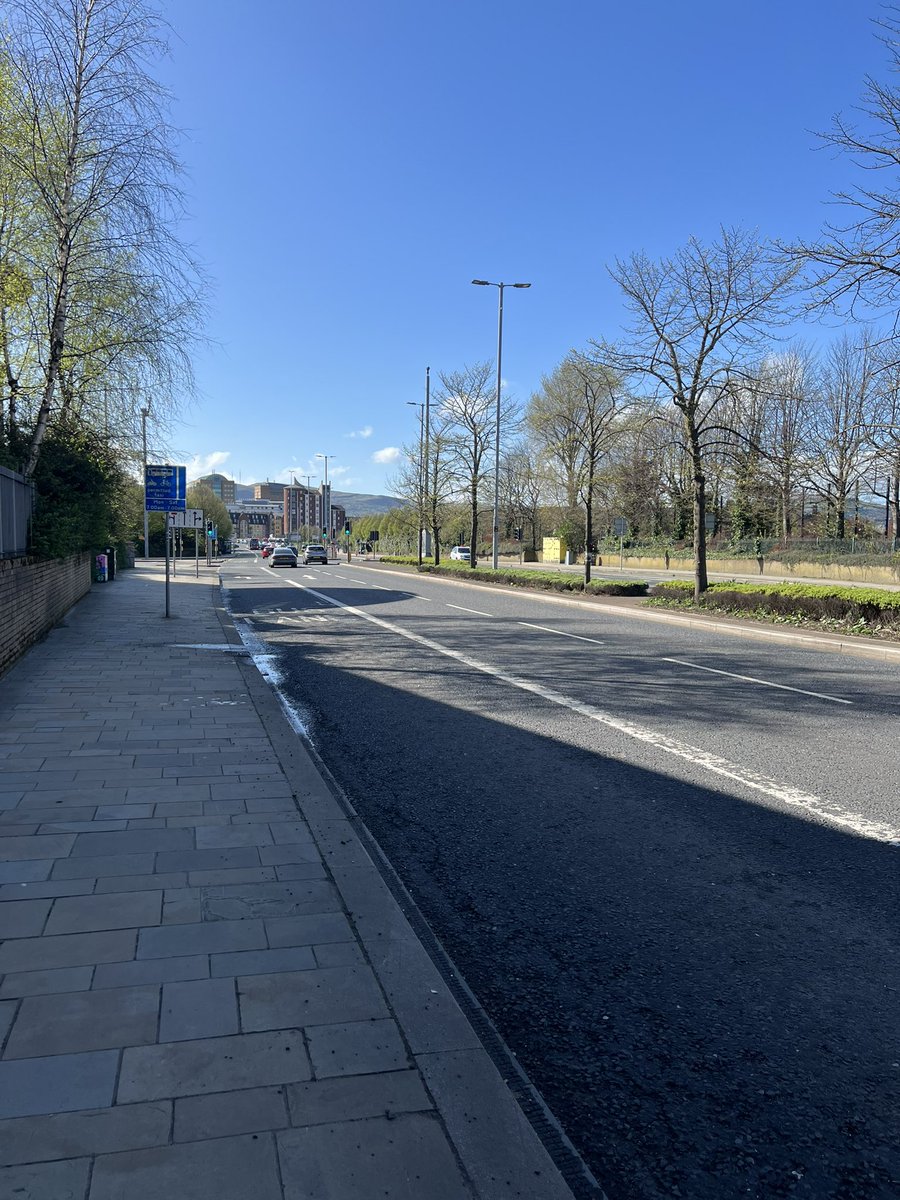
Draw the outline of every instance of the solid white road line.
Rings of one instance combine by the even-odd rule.
[[[535,683],[510,674],[449,647],[310,588],[298,581],[288,580],[290,584],[307,591],[334,606],[345,610],[362,619],[519,689],[539,696],[548,702],[558,705],[650,746],[659,751],[682,759],[710,773],[728,778],[828,823],[849,829],[859,836],[900,846],[900,828],[875,821],[788,784],[767,777],[699,748],[693,747]]]
[[[605,645],[605,643],[596,639],[589,638],[581,635],[577,635],[567,632],[540,625],[519,621],[518,624],[525,627],[540,630],[554,634],[588,642],[599,645]]]
[[[802,694],[841,704],[852,705],[853,701],[829,695],[772,682],[736,673],[712,668],[680,659],[664,657],[660,661],[672,663],[753,683],[768,687]]]
[[[481,611],[461,606],[450,604],[449,603],[445,606],[455,609],[487,617],[491,617],[493,615]]]

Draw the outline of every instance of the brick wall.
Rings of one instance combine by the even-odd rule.
[[[90,588],[92,558],[91,554],[81,554],[64,559],[43,561],[26,558],[0,560],[0,676],[30,647],[45,635]]]

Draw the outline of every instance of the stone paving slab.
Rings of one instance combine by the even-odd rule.
[[[0,1196],[24,1200],[248,1200],[493,1200],[495,1196],[572,1197],[397,903],[372,856],[284,716],[269,688],[246,657],[191,648],[237,641],[236,632],[216,608],[215,572],[173,582],[173,620],[162,617],[160,571],[143,565],[94,592],[0,681]],[[503,1179],[533,1186],[515,1193],[491,1181]]]

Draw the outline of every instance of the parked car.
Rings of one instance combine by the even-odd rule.
[[[328,555],[324,546],[320,545],[311,544],[305,547],[303,561],[305,565],[312,563],[319,563],[327,565],[328,561]]]
[[[450,560],[454,561],[471,562],[471,549],[467,546],[454,546],[450,552]]]
[[[272,568],[282,566],[297,567],[297,556],[293,548],[285,546],[280,546],[273,549],[270,556],[270,565]]]

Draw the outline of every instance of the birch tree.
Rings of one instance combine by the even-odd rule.
[[[617,345],[604,340],[593,342],[596,358],[651,399],[669,401],[679,413],[693,474],[693,524],[695,567],[695,600],[708,587],[705,520],[707,500],[706,455],[710,442],[719,439],[718,407],[728,394],[726,386],[732,378],[746,370],[768,326],[783,317],[784,302],[797,271],[796,264],[785,264],[753,233],[723,228],[717,241],[708,247],[694,238],[671,256],[654,262],[641,252],[616,262],[609,272],[622,291],[631,320],[626,339]]]
[[[167,95],[145,66],[165,51],[161,18],[144,0],[7,0],[8,24],[4,48],[10,72],[9,105],[26,138],[0,142],[4,173],[15,173],[34,194],[47,237],[47,256],[39,265],[36,330],[41,381],[32,416],[24,474],[32,477],[48,427],[60,412],[71,408],[76,389],[63,390],[63,374],[75,375],[91,357],[91,382],[99,375],[98,365],[122,364],[132,377],[136,371],[154,388],[158,411],[190,382],[190,352],[201,308],[200,276],[175,231],[181,207],[173,132],[165,117]]]

